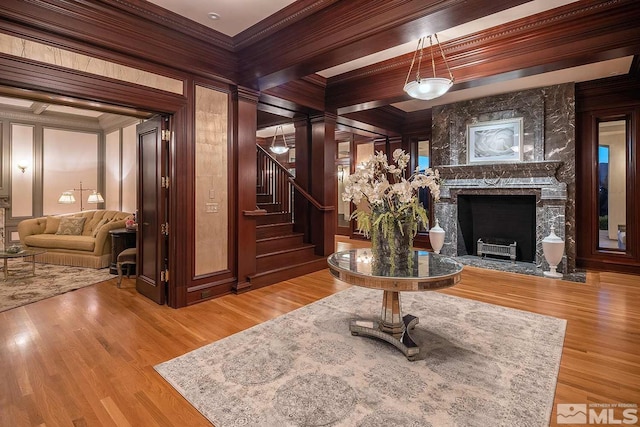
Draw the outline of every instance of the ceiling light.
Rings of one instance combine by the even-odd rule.
[[[218,20],[220,19],[220,15],[219,14],[214,12],[210,12],[209,14],[208,12],[208,17],[213,20]]]
[[[433,73],[433,77],[420,78],[420,70],[423,54],[424,41],[426,37],[421,38],[418,43],[405,83],[403,90],[409,95],[414,98],[425,100],[433,99],[443,95],[450,89],[454,82],[454,78],[450,70],[436,33],[434,34],[445,65],[449,74],[449,78],[440,78],[436,77],[435,68],[435,64],[432,41],[432,36],[428,36],[429,40],[431,58]],[[416,58],[418,55],[418,61],[415,80],[409,81]]]
[[[287,145],[282,125],[277,125],[272,142],[269,150],[275,154],[283,154],[288,152],[289,148]],[[277,140],[278,130],[280,130],[282,139],[282,144],[277,144]]]

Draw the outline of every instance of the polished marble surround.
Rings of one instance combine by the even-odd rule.
[[[575,271],[575,234],[575,95],[574,84],[570,83],[517,92],[433,107],[432,165],[439,170],[443,179],[440,202],[435,205],[435,214],[446,233],[445,243],[441,253],[453,256],[458,255],[458,228],[457,195],[536,195],[536,249],[535,264],[537,268],[549,268],[542,252],[542,239],[549,234],[551,225],[555,226],[556,234],[566,241],[565,255],[557,270],[564,273]],[[488,121],[514,118],[523,117],[523,161],[514,163],[467,164],[467,125]]]

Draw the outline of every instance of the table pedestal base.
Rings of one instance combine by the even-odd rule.
[[[419,347],[412,339],[409,334],[409,331],[412,330],[419,321],[417,317],[410,315],[406,315],[402,318],[403,330],[400,334],[394,334],[383,331],[384,327],[381,322],[358,320],[354,319],[350,321],[350,330],[352,335],[356,336],[361,335],[381,339],[391,344],[400,350],[406,356],[408,360],[415,361],[419,353]]]

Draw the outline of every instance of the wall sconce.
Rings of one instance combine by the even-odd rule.
[[[83,191],[90,191],[92,192],[87,199],[87,203],[93,204],[104,203],[104,199],[101,194],[94,189],[83,188],[81,180],[80,182],[80,187],[72,190],[68,190],[63,192],[58,200],[58,203],[65,204],[72,204],[76,202],[76,200],[73,194],[73,191],[80,191],[80,210],[83,211]]]
[[[18,170],[19,168],[23,174],[24,174],[26,170],[29,166],[29,162],[27,160],[23,159],[17,163]]]
[[[344,176],[344,168],[342,165],[338,165],[338,170],[337,174],[339,182],[343,182]]]
[[[287,145],[282,125],[277,125],[272,142],[270,146],[270,151],[276,154],[283,154],[289,151],[289,147]],[[277,141],[278,130],[280,130],[282,139],[282,144],[278,144]]]

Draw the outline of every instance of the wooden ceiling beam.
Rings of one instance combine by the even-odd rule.
[[[426,34],[432,34],[527,2],[529,0],[495,0],[489,2],[485,0],[416,0],[412,1],[398,0],[351,0],[333,3],[314,14],[298,21],[267,37],[259,39],[239,52],[240,83],[258,90],[264,90],[370,54],[408,42],[413,41]]]
[[[480,32],[466,37],[441,43],[455,78],[453,91],[542,73],[640,53],[640,27],[635,24],[640,21],[640,8],[634,0],[605,1],[601,0],[589,0],[570,4],[564,7],[562,13],[551,11]],[[405,55],[328,79],[326,107],[343,114],[412,99],[402,90],[413,54]],[[445,75],[445,68],[441,58],[436,58],[437,76]],[[428,55],[423,61],[431,61]]]

